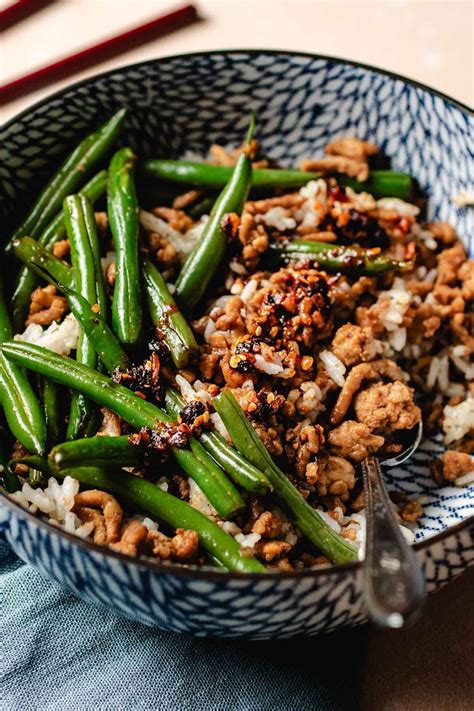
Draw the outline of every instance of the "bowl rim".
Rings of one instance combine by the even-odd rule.
[[[77,90],[100,79],[104,79],[117,73],[153,65],[176,59],[230,54],[235,55],[255,56],[260,55],[297,57],[332,62],[370,71],[404,83],[427,92],[473,117],[474,110],[466,104],[426,84],[378,66],[330,55],[293,50],[246,48],[227,48],[174,54],[143,61],[118,66],[104,72],[100,72],[72,83],[44,97],[16,114],[1,127],[3,132],[8,131],[16,122],[69,92]],[[231,572],[217,569],[192,567],[188,568],[143,558],[134,558],[101,546],[94,544],[40,518],[14,501],[5,492],[0,492],[0,496],[7,508],[11,508],[15,514],[28,520],[51,534],[64,538],[74,545],[96,554],[120,560],[134,566],[154,573],[175,575],[194,578],[253,580],[275,580],[308,578],[340,574],[361,569],[363,561],[356,561],[346,564],[329,565],[324,568],[308,569],[300,571],[278,571],[272,570],[256,573]],[[414,545],[415,551],[421,551],[468,528],[474,521],[473,515]]]
[[[377,73],[392,79],[398,80],[427,92],[449,103],[458,109],[474,117],[474,109],[464,103],[433,87],[406,76],[378,66],[332,55],[293,50],[281,50],[273,48],[261,49],[253,47],[251,48],[229,48],[178,53],[152,59],[121,65],[107,71],[97,73],[71,83],[60,89],[56,90],[28,106],[8,120],[1,128],[3,132],[8,130],[14,123],[23,118],[30,112],[38,109],[68,92],[79,89],[88,84],[109,77],[116,73],[149,66],[170,60],[180,59],[184,57],[213,56],[227,54],[255,56],[259,55],[301,57],[309,59],[323,60],[363,69]]]
[[[227,571],[208,567],[185,567],[148,558],[134,558],[75,535],[58,526],[38,517],[36,513],[31,512],[1,491],[0,501],[13,511],[19,518],[25,518],[48,533],[65,539],[74,545],[96,554],[118,560],[153,573],[177,575],[187,577],[225,580],[229,579],[248,580],[271,580],[308,578],[332,575],[337,575],[347,572],[356,572],[362,568],[363,561],[356,561],[344,564],[332,564],[322,568],[310,568],[299,571],[268,570],[256,573]],[[456,535],[474,524],[474,514],[442,531],[419,542],[414,544],[413,549],[418,552],[429,548],[446,539]]]

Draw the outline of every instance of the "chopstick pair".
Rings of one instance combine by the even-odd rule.
[[[3,85],[0,91],[0,105],[3,105],[22,95],[65,77],[76,71],[82,70],[131,48],[184,26],[198,19],[198,15],[195,6],[190,4],[177,9],[139,26],[133,28],[46,66]],[[21,0],[20,5],[32,5],[31,0]]]

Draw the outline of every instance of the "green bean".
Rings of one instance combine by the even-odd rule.
[[[10,470],[14,468],[16,464],[23,464],[29,467],[31,471],[37,472],[37,474],[33,474],[34,479],[33,483],[37,484],[43,477],[40,475],[45,474],[51,475],[54,474],[46,458],[38,455],[30,455],[10,460],[9,465]]]
[[[272,488],[268,478],[257,468],[250,463],[217,432],[204,430],[199,439],[204,448],[234,482],[249,492],[264,494]],[[166,410],[172,417],[177,418],[179,411],[184,407],[185,402],[174,389],[168,388],[166,394]]]
[[[44,270],[38,268],[37,272],[64,294],[68,302],[69,308],[79,323],[105,368],[111,373],[117,368],[125,371],[129,366],[131,362],[100,312],[96,312],[89,302],[77,292],[56,280]]]
[[[218,166],[202,163],[178,160],[158,159],[149,159],[142,162],[141,171],[145,176],[171,182],[179,183],[198,188],[223,188],[232,175],[232,167]],[[398,197],[404,200],[409,200],[413,194],[413,180],[410,175],[387,170],[372,170],[367,181],[361,182],[341,174],[337,174],[337,179],[340,184],[351,187],[357,192],[366,191],[377,197]],[[291,169],[282,168],[280,169],[253,169],[252,176],[252,187],[267,188],[295,188],[304,186],[308,181],[320,179],[324,174]]]
[[[186,312],[191,312],[203,295],[210,281],[218,269],[226,250],[226,235],[221,223],[226,214],[234,212],[240,213],[246,201],[251,184],[252,176],[252,167],[248,151],[244,150],[239,157],[228,182],[220,194],[215,203],[210,216],[197,243],[187,258],[179,275],[176,284],[176,296],[178,304]],[[252,114],[246,141],[246,147],[251,142],[253,135],[255,122]]]
[[[15,472],[11,471],[9,464],[9,458],[7,450],[7,446],[3,432],[3,430],[0,430],[0,477],[3,481],[3,486],[8,493],[13,493],[21,489],[21,484]]]
[[[86,233],[89,240],[95,278],[95,285],[96,299],[101,316],[105,319],[107,318],[107,300],[105,284],[101,261],[101,251],[94,212],[90,201],[84,196],[78,195],[77,197],[80,204]]]
[[[164,340],[168,347],[173,361],[177,368],[182,368],[187,365],[192,355],[198,348],[193,334],[184,317],[178,308],[161,274],[148,258],[144,258],[142,262],[142,274],[151,318],[159,336]]]
[[[187,214],[194,220],[199,220],[203,214],[210,214],[214,205],[216,199],[216,195],[212,194],[210,195],[206,195],[199,200],[191,205],[186,210]]]
[[[93,307],[97,300],[95,263],[91,246],[94,236],[88,233],[91,226],[90,221],[86,219],[85,212],[87,208],[84,198],[78,195],[72,195],[65,198],[63,205],[64,218],[71,249],[71,261],[74,278],[75,287],[78,293]],[[82,436],[92,411],[92,403],[80,393],[72,393],[66,439],[71,440],[76,439]],[[81,327],[76,352],[76,360],[94,369],[97,364],[97,358],[95,350],[85,331]],[[95,223],[91,228],[95,234]]]
[[[269,251],[269,257],[275,257],[286,262],[312,259],[321,267],[329,271],[358,271],[370,275],[382,275],[395,270],[406,271],[412,268],[414,263],[410,261],[398,261],[389,258],[375,250],[367,250],[353,245],[345,246],[309,240],[305,241],[294,241],[282,243],[271,243]]]
[[[46,379],[41,379],[40,385],[40,389],[47,432],[47,439],[49,447],[61,439],[62,422],[61,419],[61,404],[62,394],[59,390],[57,385],[51,381]]]
[[[74,282],[74,276],[70,266],[47,251],[37,242],[29,237],[24,237],[14,241],[13,248],[15,256],[21,260],[29,269],[33,270],[35,274],[42,276],[41,270],[45,270],[54,277],[54,279],[67,286],[72,286]]]
[[[230,391],[224,391],[213,399],[213,405],[222,418],[227,429],[237,449],[257,467],[263,471],[273,485],[276,495],[282,499],[291,511],[296,524],[305,537],[328,557],[333,563],[344,563],[357,560],[357,553],[354,547],[337,534],[308,503],[280,469],[276,465],[245,415],[237,401]]]
[[[107,193],[109,222],[115,246],[116,260],[116,272],[112,308],[112,320],[113,330],[121,343],[129,345],[137,344],[141,332],[142,316],[138,246],[138,209],[134,183],[133,170],[135,157],[130,148],[123,148],[115,153],[110,163]]]
[[[123,471],[111,472],[97,468],[77,468],[71,472],[65,471],[60,473],[61,477],[69,474],[78,480],[81,484],[109,492],[133,504],[138,510],[143,511],[175,529],[181,528],[194,530],[198,534],[200,546],[207,554],[216,557],[229,571],[247,573],[264,572],[264,566],[253,557],[241,556],[239,544],[213,521],[186,503],[164,491],[151,482]]]
[[[144,450],[131,442],[128,435],[120,436],[105,436],[101,435],[62,443],[55,446],[51,451],[48,458],[52,471],[56,472],[66,469],[73,469],[78,466],[119,467],[131,467],[143,465],[145,457]]]
[[[161,424],[172,424],[173,420],[161,409],[139,397],[126,388],[100,373],[89,368],[71,359],[59,356],[39,346],[23,343],[11,342],[0,346],[0,353],[12,360],[16,363],[81,393],[98,404],[111,409],[136,428],[146,427],[160,429]],[[217,478],[215,468],[208,466],[202,454],[198,457],[188,449],[172,447],[171,451],[176,461],[186,474],[194,479],[205,495],[221,516],[227,518],[241,506],[238,494],[231,483],[227,480],[222,471]]]
[[[0,402],[3,407],[8,427],[17,440],[29,451],[39,453],[44,452],[46,439],[46,427],[41,407],[23,370],[0,353]],[[11,329],[3,294],[3,284],[0,278],[0,343],[11,338]]]
[[[13,234],[9,242],[9,249],[15,239],[25,236],[36,238],[40,235],[60,208],[64,197],[80,188],[88,177],[106,157],[117,137],[127,112],[123,109],[119,111],[96,131],[88,135],[73,151],[67,158],[41,193],[26,217]]]
[[[24,264],[20,269],[16,280],[14,293],[11,302],[11,308],[13,328],[17,332],[21,330],[25,321],[30,301],[30,295],[38,283],[37,275]],[[66,238],[66,230],[62,208],[38,238],[38,244],[45,248],[48,252],[53,250],[54,244],[58,241]],[[108,173],[104,170],[94,176],[81,190],[79,194],[85,195],[93,204],[105,191]]]

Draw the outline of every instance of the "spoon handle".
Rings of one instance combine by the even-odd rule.
[[[405,539],[396,520],[384,481],[380,465],[376,457],[368,457],[362,463],[364,481],[366,522],[367,527],[364,569],[364,594],[366,607],[372,620],[382,626],[394,628],[401,627],[408,617],[420,609],[426,594],[423,574],[415,554]]]

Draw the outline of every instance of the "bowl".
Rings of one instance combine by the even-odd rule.
[[[329,57],[279,51],[235,50],[180,55],[120,68],[78,83],[34,105],[7,124],[3,130],[2,187],[0,207],[4,228],[12,226],[67,152],[83,136],[125,104],[130,110],[121,140],[142,154],[178,157],[187,149],[204,155],[210,143],[239,143],[252,108],[258,116],[258,136],[266,153],[285,164],[296,165],[302,157],[314,154],[336,135],[356,135],[377,144],[391,157],[393,168],[413,174],[429,196],[429,218],[451,222],[474,253],[474,210],[457,208],[451,198],[474,183],[472,152],[473,118],[468,108],[422,85],[377,69]],[[16,553],[46,576],[59,582],[78,596],[146,624],[173,631],[226,637],[277,638],[316,634],[363,622],[366,618],[362,599],[360,563],[294,573],[272,572],[254,575],[180,568],[145,560],[134,560],[79,539],[33,516],[15,503],[2,496],[0,530]],[[428,470],[429,461],[442,450],[440,439],[424,442],[410,462],[387,475],[391,487],[407,494],[426,496],[425,514],[417,524],[415,548],[424,571],[429,592],[438,589],[466,569],[474,560],[473,536],[474,488],[436,487]]]

